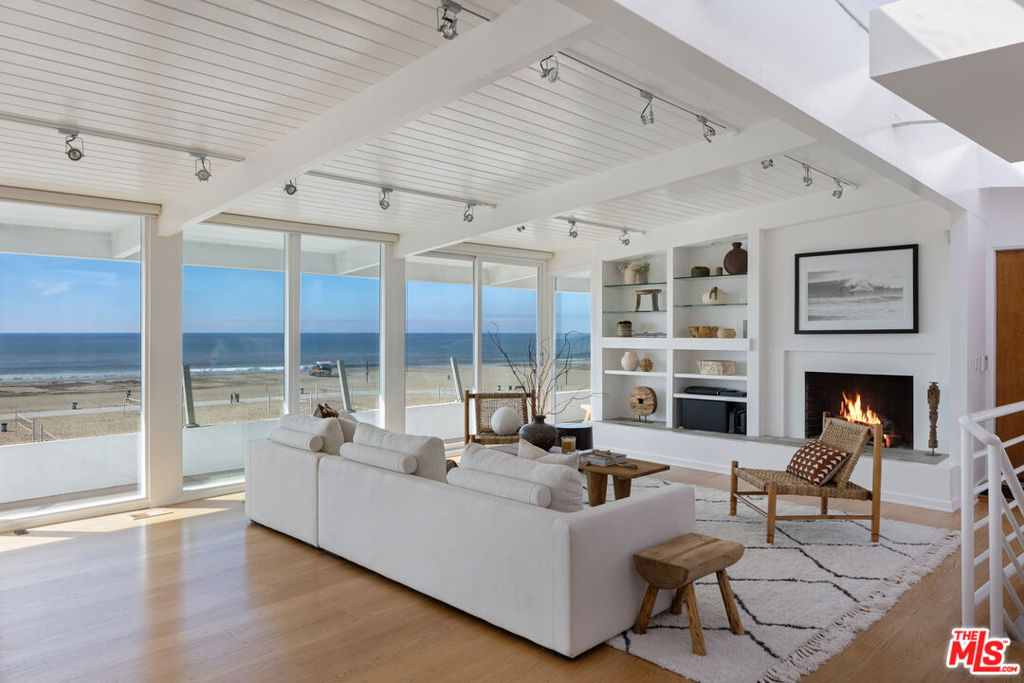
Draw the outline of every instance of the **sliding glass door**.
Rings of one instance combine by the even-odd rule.
[[[141,364],[141,217],[18,203],[0,203],[0,291],[3,303],[0,319],[0,523],[102,502],[115,502],[141,498],[142,460],[140,456]]]
[[[183,438],[183,476],[185,489],[243,481],[245,451],[248,440],[265,437],[273,429],[284,405],[284,233],[214,225],[201,225],[184,231],[182,272],[184,433]]]

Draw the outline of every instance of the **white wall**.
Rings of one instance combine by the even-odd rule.
[[[926,392],[929,381],[938,381],[941,390],[949,390],[950,369],[949,248],[947,232],[950,226],[950,214],[925,201],[774,229],[762,233],[761,318],[761,434],[803,437],[803,370],[871,373],[875,367],[880,374],[914,374],[915,448],[926,449],[928,432]],[[919,334],[796,335],[794,331],[794,258],[796,253],[896,245],[919,244]],[[958,416],[951,413],[951,401],[940,402],[939,431],[939,451],[948,452],[948,433]]]

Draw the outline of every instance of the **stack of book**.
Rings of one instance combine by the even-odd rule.
[[[626,463],[627,457],[624,453],[615,453],[605,450],[596,450],[581,455],[580,460],[582,463],[600,466],[608,466]]]

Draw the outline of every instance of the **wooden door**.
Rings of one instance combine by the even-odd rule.
[[[996,406],[1024,400],[1024,250],[1007,250],[996,252]],[[997,419],[997,433],[1002,440],[1024,434],[1024,415],[1019,414]],[[1024,465],[1024,443],[1008,449],[1008,453],[1014,466]]]

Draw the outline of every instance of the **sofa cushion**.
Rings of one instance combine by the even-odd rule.
[[[289,429],[278,428],[271,431],[269,435],[270,440],[283,445],[313,452],[320,452],[323,446],[323,439],[320,435],[296,431]]]
[[[320,451],[333,455],[337,455],[344,440],[344,436],[339,421],[333,418],[323,419],[311,415],[295,414],[281,415],[279,426],[281,428],[320,436],[324,442]]]
[[[340,455],[346,459],[404,474],[411,474],[415,472],[418,466],[418,461],[413,455],[354,443],[345,443],[340,450]]]
[[[449,471],[447,479],[450,485],[468,489],[522,503],[543,507],[548,507],[551,503],[552,497],[551,490],[543,485],[487,472],[458,467]]]
[[[579,453],[564,454],[546,451],[521,438],[518,445],[518,457],[537,462],[548,464],[555,464],[567,466],[578,470],[579,466]]]
[[[399,452],[414,456],[418,462],[414,475],[442,482],[446,482],[446,468],[443,442],[437,437],[400,434],[379,428],[359,421],[354,432],[353,443]]]
[[[550,490],[552,499],[550,509],[565,512],[575,512],[583,509],[583,477],[577,470],[563,465],[542,463],[512,456],[472,443],[466,446],[460,461],[460,469],[483,471],[547,486]]]

